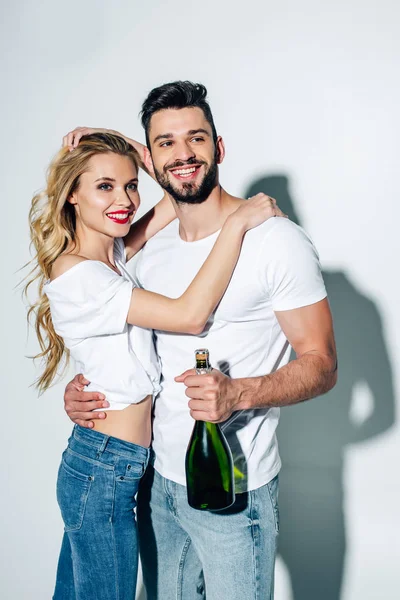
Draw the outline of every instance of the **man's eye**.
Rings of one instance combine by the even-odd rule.
[[[127,185],[127,189],[131,190],[132,191],[137,191],[138,187],[136,183],[132,183]]]
[[[172,145],[172,142],[171,141],[167,141],[165,142],[161,144],[160,143],[160,147],[168,147]]]
[[[204,141],[204,138],[200,137],[195,137],[190,140],[193,142],[199,142]]]
[[[103,183],[98,186],[98,189],[103,190],[107,190],[111,189],[111,185],[107,183]]]

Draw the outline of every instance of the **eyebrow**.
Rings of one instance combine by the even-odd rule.
[[[166,140],[174,138],[172,133],[167,133],[165,134],[161,134],[155,137],[153,141],[153,143],[155,143],[160,140]],[[202,128],[201,128],[193,130],[189,130],[186,135],[194,135],[199,133],[203,133],[209,137],[210,137],[210,135],[208,131]]]
[[[202,128],[200,128],[195,130],[191,130],[187,133],[190,135],[194,135],[198,133],[203,133],[210,137],[210,135],[208,131]]]
[[[115,182],[117,181],[113,178],[107,177],[101,177],[97,179],[96,178],[95,182],[100,181],[106,181]],[[138,181],[138,178],[136,177],[129,180],[128,183],[136,181]]]

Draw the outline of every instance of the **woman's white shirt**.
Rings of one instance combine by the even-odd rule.
[[[156,395],[160,389],[159,384],[160,374],[158,360],[154,350],[152,330],[145,329],[129,325],[126,321],[131,301],[132,289],[138,285],[127,271],[124,244],[122,239],[116,239],[114,245],[114,259],[121,276],[101,261],[87,260],[80,262],[55,279],[44,284],[44,293],[48,296],[54,329],[62,338],[76,364],[77,372],[82,373],[90,382],[86,390],[103,393],[110,404],[110,410],[121,410],[132,404],[139,402],[149,394]]]

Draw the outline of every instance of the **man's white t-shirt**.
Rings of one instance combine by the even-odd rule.
[[[211,364],[233,378],[261,376],[273,372],[289,362],[290,348],[273,311],[286,311],[315,303],[326,297],[317,251],[307,234],[291,221],[283,218],[273,218],[246,233],[238,262],[226,293],[208,323],[203,333],[199,335],[178,334],[155,331],[156,350],[161,362],[162,389],[155,403],[153,430],[153,447],[155,454],[155,468],[162,476],[185,486],[185,454],[194,423],[190,413],[184,384],[175,382],[174,377],[194,366],[194,351],[201,346],[209,349]],[[240,493],[257,488],[267,483],[280,471],[280,461],[275,433],[279,418],[278,407],[235,412],[222,427],[232,451],[235,467],[236,492]],[[184,242],[179,235],[179,221],[175,220],[150,240],[145,247],[137,264],[137,277],[141,285],[146,289],[172,297],[179,297],[190,284],[211,250],[219,232],[198,241]]]

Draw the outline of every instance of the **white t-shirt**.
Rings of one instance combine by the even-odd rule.
[[[235,378],[260,376],[271,373],[289,361],[290,348],[273,311],[286,311],[315,303],[326,297],[317,251],[307,234],[292,222],[283,218],[272,218],[245,235],[239,260],[226,293],[208,323],[204,332],[199,335],[178,334],[155,331],[156,350],[161,362],[162,390],[155,403],[153,431],[153,447],[155,454],[155,468],[163,476],[185,486],[185,454],[194,423],[190,415],[184,383],[174,383],[174,377],[194,366],[194,350],[199,347],[209,348],[211,364]],[[222,426],[234,457],[237,493],[255,489],[270,481],[280,470],[280,461],[275,433],[279,418],[279,408],[238,411]],[[175,298],[185,291],[211,250],[219,232],[195,242],[184,242],[179,235],[179,223],[176,219],[147,243],[137,264],[137,276],[143,288]]]
[[[62,337],[64,342],[76,364],[77,371],[83,374],[91,382],[86,390],[104,393],[110,405],[110,410],[122,410],[131,404],[139,402],[148,395],[159,392],[159,369],[152,339],[153,331],[131,326],[126,322],[132,294],[132,290],[135,284],[125,267],[126,262],[124,245],[122,239],[115,239],[114,254],[116,264],[122,275],[119,275],[101,261],[88,260],[80,262],[52,281],[48,281],[44,286],[44,291],[49,300],[52,319],[56,333]]]

